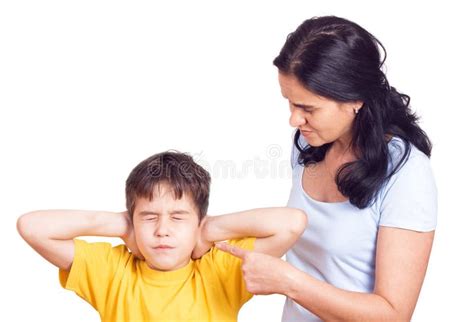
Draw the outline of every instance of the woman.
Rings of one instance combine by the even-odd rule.
[[[437,191],[429,160],[431,149],[430,140],[417,124],[417,117],[409,110],[409,97],[390,86],[381,68],[385,59],[381,59],[377,45],[385,50],[377,39],[357,24],[341,18],[330,16],[305,20],[287,39],[274,64],[278,69],[282,94],[290,102],[290,125],[296,128],[292,155],[293,183],[288,206],[303,209],[308,214],[308,227],[300,239],[287,254],[287,261],[226,246],[219,246],[243,259],[243,268],[247,289],[254,294],[266,294],[279,293],[287,296],[281,321],[357,320],[370,321],[407,321],[411,319],[426,271],[436,226],[437,206]]]

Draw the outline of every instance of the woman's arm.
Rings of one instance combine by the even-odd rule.
[[[291,247],[305,230],[307,223],[307,218],[305,213],[300,209],[284,207],[273,207],[269,208],[261,208],[216,216],[209,216],[203,226],[202,238],[212,243],[213,242],[237,238],[248,237],[257,237],[255,244],[255,251],[278,257],[283,256]]]
[[[324,320],[353,321],[409,321],[413,313],[421,288],[426,271],[434,237],[434,231],[426,233],[387,227],[380,227],[377,240],[376,267],[376,275],[374,291],[368,294],[348,291],[337,288],[327,283],[318,280],[292,266],[283,274],[286,287],[285,295]]]
[[[69,270],[74,257],[74,243],[73,238],[80,236],[91,236],[122,237],[126,236],[130,228],[129,221],[126,212],[121,213],[97,211],[63,210],[46,210],[31,212],[20,216],[17,222],[17,230],[25,241],[42,256],[54,265],[65,270]]]

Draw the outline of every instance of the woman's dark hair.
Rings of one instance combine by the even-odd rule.
[[[166,184],[170,185],[175,199],[181,199],[184,192],[191,197],[198,212],[199,222],[206,216],[209,202],[210,186],[211,179],[209,173],[199,165],[195,163],[190,155],[173,150],[163,152],[153,155],[139,163],[131,172],[126,182],[126,205],[130,218],[133,218],[137,198],[143,197],[152,202],[155,188],[161,184]]]
[[[315,94],[341,102],[351,102],[360,101],[364,103],[353,121],[351,148],[356,152],[358,160],[344,164],[338,171],[336,181],[339,191],[349,199],[351,203],[361,209],[370,205],[375,199],[376,194],[382,186],[406,161],[410,152],[410,142],[430,158],[432,145],[426,134],[417,124],[418,118],[409,108],[410,97],[397,91],[394,87],[390,86],[385,74],[381,69],[386,58],[385,48],[373,35],[355,23],[345,19],[333,16],[324,16],[307,19],[293,32],[289,34],[283,47],[273,63],[282,74],[294,76],[307,89]],[[303,164],[318,162],[324,159],[326,152],[332,143],[328,143],[318,147],[307,146],[303,150],[298,143],[301,131],[297,130],[294,139],[294,143],[300,152],[298,163]],[[403,155],[391,172],[387,174],[390,157],[386,140],[387,135],[399,137],[403,141],[405,146]],[[381,59],[378,44],[383,49],[385,58]]]

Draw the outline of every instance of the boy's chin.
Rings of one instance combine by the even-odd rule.
[[[153,261],[152,261],[145,259],[146,262],[148,266],[152,269],[160,271],[173,271],[182,268],[188,264],[191,259],[190,255],[189,259],[186,264],[168,263]]]

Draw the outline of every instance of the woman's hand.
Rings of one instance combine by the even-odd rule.
[[[286,295],[291,286],[291,272],[295,269],[292,265],[279,258],[253,251],[249,251],[223,242],[216,243],[217,248],[242,259],[241,267],[247,290],[249,292],[256,295],[267,295],[276,293]]]
[[[201,221],[199,228],[196,245],[192,253],[191,257],[193,260],[201,258],[204,254],[205,254],[212,248],[213,244],[213,242],[208,241],[207,236],[208,223],[208,218],[206,215]]]
[[[119,213],[123,216],[126,223],[126,231],[124,235],[120,237],[124,242],[127,247],[132,253],[134,256],[138,258],[143,260],[145,259],[143,255],[141,253],[137,245],[134,231],[133,224],[129,215],[127,211]]]

